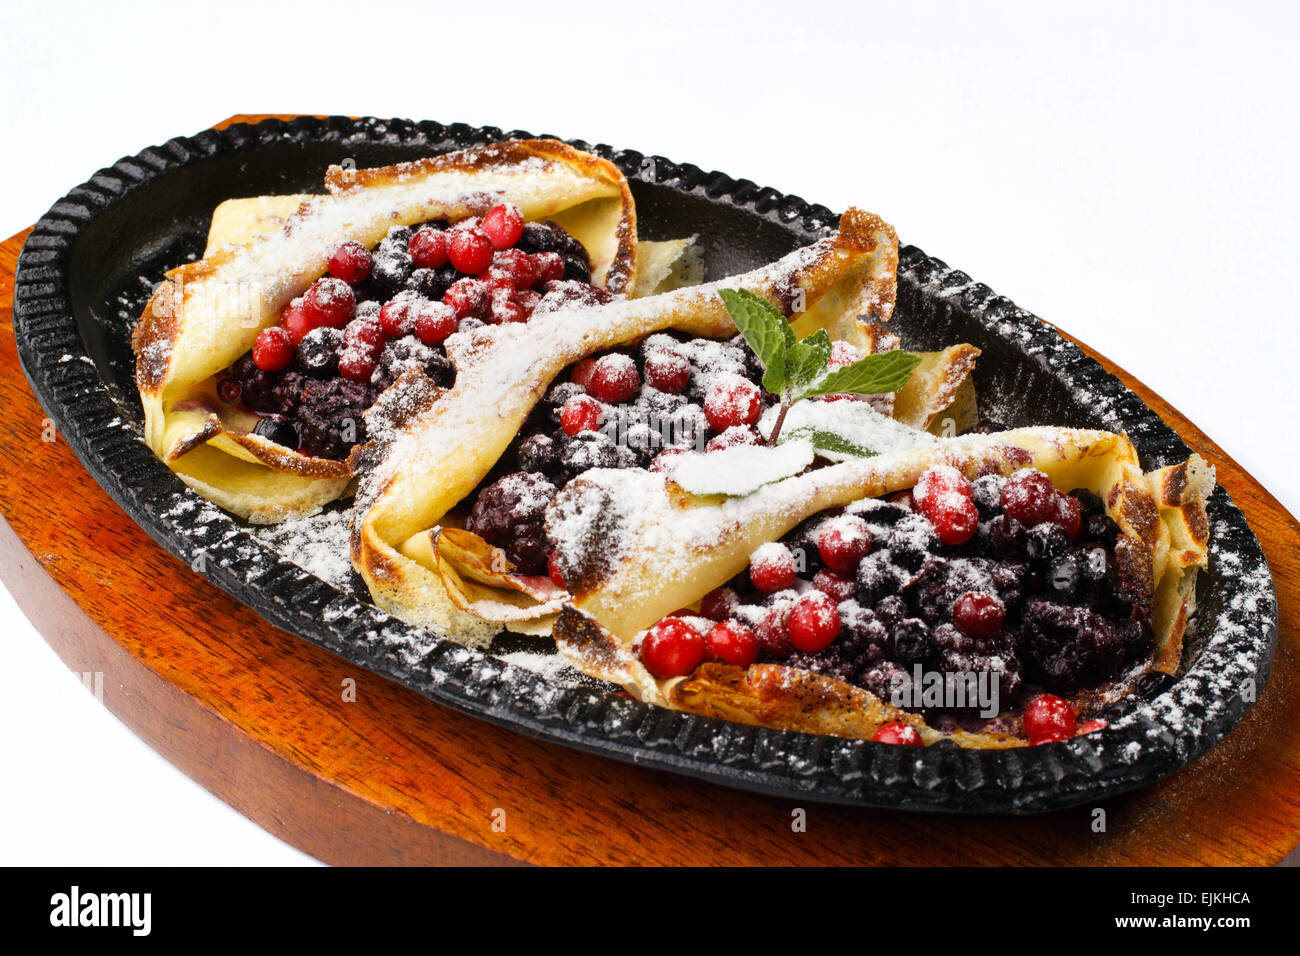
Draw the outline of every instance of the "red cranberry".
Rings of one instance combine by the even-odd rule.
[[[856,586],[853,578],[828,569],[823,569],[815,574],[812,581],[812,586],[817,590],[827,595],[837,603],[851,599],[855,596]]]
[[[772,593],[789,588],[795,580],[797,568],[794,556],[786,546],[777,542],[770,542],[761,546],[751,555],[749,573],[752,582],[757,589],[765,593]]]
[[[593,431],[598,429],[603,410],[602,405],[591,397],[584,395],[578,395],[567,400],[560,411],[560,424],[563,431],[570,436],[575,436],[584,431]]]
[[[754,425],[758,420],[762,409],[761,392],[757,386],[746,380],[737,378],[717,381],[710,385],[704,400],[703,409],[709,424],[714,430],[719,432],[736,425]]]
[[[852,574],[872,546],[872,537],[866,522],[856,515],[845,515],[828,520],[821,528],[816,541],[818,551],[824,563],[832,570],[845,574]]]
[[[369,382],[377,364],[373,355],[361,349],[346,349],[340,356],[338,362],[338,368],[340,376],[351,381],[360,382]]]
[[[913,497],[917,507],[929,518],[931,510],[943,503],[959,499],[973,499],[973,487],[968,479],[955,468],[949,465],[934,465],[920,475],[913,490]]]
[[[1040,471],[1029,469],[1022,469],[1012,474],[1004,483],[1001,494],[1001,501],[1004,513],[1026,527],[1032,527],[1045,522],[1050,522],[1058,516],[1057,498],[1059,494],[1046,474]]]
[[[690,675],[703,662],[705,654],[705,639],[692,627],[680,618],[670,617],[662,620],[652,627],[643,639],[640,650],[641,660],[651,674],[659,678],[669,678]]]
[[[786,629],[792,644],[799,650],[814,653],[825,648],[838,636],[841,626],[841,621],[836,604],[829,596],[818,590],[804,595],[795,602],[786,620]]]
[[[454,310],[443,302],[427,302],[420,306],[413,323],[413,332],[424,344],[432,346],[442,342],[458,328],[458,320]]]
[[[353,349],[364,351],[376,354],[381,350],[385,341],[384,331],[377,318],[358,318],[347,324],[344,330],[344,350]]]
[[[347,324],[355,309],[355,296],[350,286],[339,278],[323,278],[314,283],[303,296],[303,308],[314,327],[325,326],[340,328]]]
[[[617,404],[630,400],[639,392],[641,383],[635,364],[631,358],[623,354],[615,353],[599,357],[593,367],[586,389],[594,398],[609,404]]]
[[[1032,745],[1055,742],[1073,737],[1076,727],[1075,715],[1067,702],[1055,695],[1044,694],[1031,701],[1026,708],[1023,721],[1025,735]]]
[[[284,328],[275,326],[262,330],[257,336],[252,349],[253,360],[257,367],[264,371],[278,371],[284,369],[294,357],[296,348],[290,333]]]
[[[933,525],[941,541],[947,546],[957,546],[967,543],[974,535],[978,527],[978,509],[972,500],[961,498],[957,499],[945,498],[936,503],[930,510],[923,512]]]
[[[754,630],[762,650],[770,656],[776,658],[785,658],[794,652],[794,646],[791,642],[785,624],[785,619],[789,606],[777,606],[769,609],[757,623]]]
[[[890,495],[887,499],[888,502],[903,508],[909,511],[916,511],[915,502],[911,491],[904,491]]]
[[[412,294],[398,296],[383,305],[379,313],[379,323],[385,335],[391,338],[400,338],[413,332],[418,309],[423,303]]]
[[[295,345],[309,332],[315,327],[312,323],[303,305],[303,298],[299,297],[291,301],[282,314],[281,325],[287,331]]]
[[[492,324],[504,324],[514,322],[523,322],[527,320],[527,316],[523,309],[514,299],[512,293],[506,292],[496,292],[491,297],[487,317],[487,321]]]
[[[916,728],[908,724],[900,722],[891,722],[881,726],[872,737],[873,741],[890,744],[912,746],[923,746],[923,739]]]
[[[846,341],[837,340],[832,343],[831,353],[827,366],[833,368],[851,364],[862,359],[862,353],[857,347]]]
[[[480,227],[489,238],[493,246],[498,249],[505,249],[514,245],[522,235],[525,220],[519,207],[513,204],[500,204],[493,207],[483,216]]]
[[[980,592],[966,592],[960,596],[954,604],[953,611],[954,623],[967,634],[973,637],[987,637],[995,634],[1002,629],[1005,622],[1005,609],[1001,601],[995,596]]]
[[[454,282],[444,295],[443,301],[455,311],[458,319],[481,314],[488,302],[487,286],[477,279],[464,278]]]
[[[450,262],[458,271],[471,275],[478,275],[488,270],[492,264],[493,252],[493,244],[485,232],[476,228],[454,229],[447,242],[447,251]]]
[[[556,561],[556,554],[553,550],[548,556],[547,563],[548,576],[552,583],[557,587],[563,589],[567,588],[562,572],[560,570]]]
[[[689,362],[682,354],[667,348],[654,349],[645,357],[644,370],[647,383],[658,390],[669,393],[680,393],[685,389],[689,381],[691,367]]]
[[[557,281],[563,279],[565,270],[563,258],[560,254],[553,252],[541,252],[531,255],[536,275],[535,282],[540,283],[551,281]]]
[[[1095,719],[1083,723],[1078,726],[1077,731],[1078,735],[1084,735],[1093,733],[1100,730],[1105,729],[1108,725],[1107,721],[1100,719]]]
[[[351,285],[356,285],[368,277],[372,266],[372,257],[368,249],[358,241],[346,241],[337,247],[328,261],[328,269],[331,275]]]
[[[412,237],[408,244],[408,250],[415,268],[437,268],[443,266],[448,260],[448,245],[446,233],[442,230],[426,227],[418,230]]]
[[[1061,495],[1057,502],[1057,512],[1053,521],[1065,530],[1068,536],[1072,541],[1077,539],[1080,533],[1082,525],[1081,505],[1078,499],[1070,495]]]
[[[589,389],[592,374],[595,368],[596,362],[596,358],[585,358],[574,364],[571,369],[570,374],[570,380],[579,385],[585,390]]]
[[[515,295],[515,300],[524,312],[530,318],[542,296],[536,292],[531,290],[518,291]]]
[[[709,592],[701,601],[700,612],[701,616],[716,621],[722,621],[730,617],[739,603],[739,598],[735,590],[727,587],[722,587]]]
[[[739,667],[747,667],[756,662],[759,654],[759,642],[753,630],[742,623],[732,620],[727,620],[715,624],[706,635],[706,652],[709,659]]]
[[[493,270],[499,270],[511,278],[515,290],[522,291],[530,288],[536,282],[536,269],[530,256],[518,249],[503,249],[494,255],[492,266]]]

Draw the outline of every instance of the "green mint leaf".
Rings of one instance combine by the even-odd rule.
[[[786,385],[787,352],[797,344],[789,324],[777,309],[761,297],[747,290],[719,290],[719,294],[738,329],[764,366],[763,386],[770,392],[779,394]]]
[[[831,355],[832,344],[828,334],[824,329],[820,329],[796,344],[787,351],[785,371],[785,388],[791,396],[796,399],[825,371]]]
[[[805,397],[845,393],[864,394],[880,394],[894,392],[903,387],[922,360],[920,356],[896,349],[868,356],[856,362],[834,369],[805,393]]]
[[[847,438],[833,431],[804,426],[782,435],[778,444],[783,444],[788,440],[800,439],[809,441],[818,454],[835,461],[842,461],[852,457],[874,457],[877,452],[853,442]]]

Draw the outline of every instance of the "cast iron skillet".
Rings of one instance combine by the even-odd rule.
[[[225,198],[319,190],[328,164],[379,165],[528,133],[470,126],[334,117],[244,124],[170,141],[104,168],[53,206],[35,227],[17,263],[14,322],[19,356],[34,391],[84,465],[113,498],[161,545],[271,622],[442,704],[566,745],[739,788],[820,801],[942,811],[1032,812],[1089,801],[1159,779],[1206,753],[1238,722],[1267,679],[1278,633],[1273,581],[1256,538],[1226,492],[1217,489],[1209,504],[1212,529],[1211,567],[1198,588],[1200,608],[1190,629],[1177,682],[1152,700],[1129,699],[1128,713],[1104,731],[1063,743],[1004,751],[967,751],[946,743],[917,749],[752,727],[659,709],[615,695],[603,687],[565,686],[391,618],[365,601],[364,590],[334,588],[260,544],[242,524],[194,495],[140,441],[141,411],[133,384],[129,328],[163,271],[201,253],[212,209]],[[1052,424],[1126,431],[1149,469],[1179,461],[1190,453],[1174,432],[1132,393],[1048,326],[983,285],[909,245],[902,250],[894,327],[911,348],[933,349],[965,340],[983,351],[974,376],[983,407],[1009,426]],[[570,141],[614,161],[630,179],[644,239],[699,234],[711,279],[754,268],[825,234],[837,221],[831,210],[727,175],[630,151]]]

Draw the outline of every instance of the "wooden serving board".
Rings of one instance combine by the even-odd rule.
[[[1159,783],[1095,804],[1106,810],[1106,832],[1094,832],[1094,805],[1025,818],[908,813],[822,806],[754,795],[541,742],[434,704],[269,624],[160,548],[102,491],[62,440],[41,440],[47,422],[18,365],[12,331],[13,271],[26,231],[0,244],[0,404],[7,412],[0,443],[0,564],[5,584],[51,646],[74,672],[103,672],[103,704],[178,768],[260,826],[319,859],[333,864],[919,864],[1266,865],[1281,862],[1300,840],[1300,523],[1190,422],[1143,385],[1085,347],[1177,430],[1187,444],[1210,461],[1259,536],[1276,578],[1282,629],[1271,681],[1242,723],[1208,756]],[[342,700],[346,678],[355,680],[355,702]],[[803,831],[792,825],[805,811]]]

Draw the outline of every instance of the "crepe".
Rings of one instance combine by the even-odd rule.
[[[360,478],[353,527],[353,563],[378,605],[412,623],[428,626],[463,642],[482,644],[505,625],[545,631],[560,599],[556,594],[537,599],[521,581],[511,584],[491,574],[510,576],[507,566],[492,573],[487,553],[470,544],[477,558],[467,562],[464,535],[459,550],[441,547],[447,515],[487,477],[551,382],[570,364],[594,353],[667,329],[718,339],[737,332],[717,289],[746,288],[782,306],[788,316],[796,303],[805,306],[790,322],[807,334],[814,325],[870,351],[869,325],[889,319],[894,304],[897,240],[892,228],[872,214],[852,209],[843,216],[837,233],[756,271],[643,299],[567,309],[535,317],[525,325],[487,327],[448,338],[446,351],[458,370],[454,387],[441,391],[417,373],[399,380],[366,420],[375,441],[353,452],[353,466]]]
[[[680,710],[765,726],[869,739],[884,722],[901,721],[917,726],[927,744],[942,736],[914,715],[845,682],[770,662],[743,668],[708,662],[688,677],[656,680],[641,663],[633,647],[637,637],[658,620],[701,599],[744,569],[758,545],[776,540],[814,513],[911,488],[930,465],[952,464],[968,476],[1031,467],[1045,471],[1058,488],[1087,488],[1100,496],[1122,533],[1115,550],[1119,577],[1153,625],[1155,640],[1149,667],[1172,674],[1178,665],[1186,622],[1194,608],[1195,578],[1208,561],[1208,524],[1204,502],[1214,486],[1213,469],[1197,456],[1175,466],[1144,475],[1133,445],[1124,435],[1066,428],[1030,428],[986,435],[971,435],[918,448],[839,464],[776,482],[743,497],[720,499],[688,496],[661,475],[609,470],[590,471],[566,485],[548,511],[548,533],[557,545],[557,560],[574,595],[563,607],[553,630],[560,651],[583,671],[620,684],[639,699]],[[964,746],[995,747],[1024,745],[1015,733],[951,735]],[[1104,702],[1124,694],[1129,687],[1123,682],[1094,691]]]
[[[635,293],[637,276],[635,208],[625,178],[611,163],[553,140],[526,140],[490,145],[384,168],[351,171],[332,166],[326,175],[326,196],[260,197],[250,204],[219,206],[205,259],[174,269],[146,307],[132,341],[137,355],[136,378],[145,414],[145,437],[152,450],[189,485],[222,507],[253,522],[272,522],[312,511],[345,493],[352,477],[347,462],[305,456],[252,433],[255,417],[217,399],[215,377],[250,348],[259,331],[277,322],[285,306],[325,273],[328,256],[345,239],[373,247],[394,226],[477,215],[499,202],[517,203],[528,220],[551,219],[581,241],[591,257],[592,282],[620,295]]]

